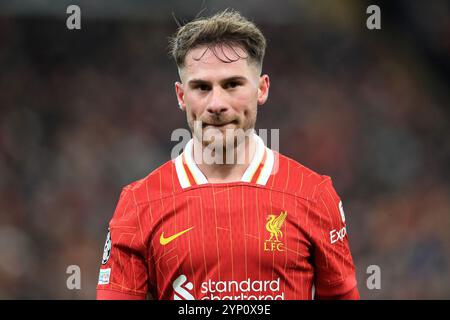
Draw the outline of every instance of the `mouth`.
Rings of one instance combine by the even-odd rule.
[[[238,122],[235,120],[232,121],[216,123],[211,123],[203,122],[202,124],[202,128],[212,127],[213,128],[224,128],[229,127],[235,125],[237,125]]]

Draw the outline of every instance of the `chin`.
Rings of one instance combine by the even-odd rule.
[[[237,139],[236,135],[226,137],[225,133],[217,133],[213,137],[209,136],[206,140],[204,137],[203,145],[211,149],[219,150],[223,149],[224,150],[228,148],[228,150],[230,150],[229,148],[233,148]]]

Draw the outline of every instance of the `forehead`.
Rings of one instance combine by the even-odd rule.
[[[248,77],[251,75],[254,68],[253,64],[249,63],[247,58],[248,56],[247,52],[239,46],[230,47],[230,46],[223,45],[221,46],[217,46],[212,49],[205,46],[200,46],[189,51],[185,59],[185,64],[180,73],[187,81],[191,78],[198,78],[212,81],[215,79],[225,78],[231,76],[240,75]]]

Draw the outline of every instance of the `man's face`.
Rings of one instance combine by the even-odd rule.
[[[216,53],[220,58],[216,57],[212,51],[205,46],[200,47],[190,50],[185,59],[185,66],[179,72],[182,83],[176,82],[176,89],[177,97],[181,107],[187,114],[188,125],[198,140],[207,146],[213,141],[209,136],[215,131],[214,144],[220,143],[224,146],[235,141],[235,130],[240,129],[246,131],[255,127],[257,112],[257,105],[263,105],[267,99],[269,87],[269,79],[267,75],[260,76],[260,71],[257,65],[248,61],[246,51],[237,46],[233,47],[222,45],[215,48]],[[194,130],[194,121],[201,121],[201,130]],[[226,140],[226,130],[230,134],[230,129],[233,134],[232,142]]]

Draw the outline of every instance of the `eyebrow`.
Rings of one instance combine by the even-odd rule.
[[[233,81],[246,81],[247,79],[246,77],[242,76],[231,76],[233,77],[229,77],[220,81],[221,84]],[[200,79],[193,79],[189,81],[188,80],[188,85],[192,86],[200,84],[210,84],[211,82],[206,80]]]

